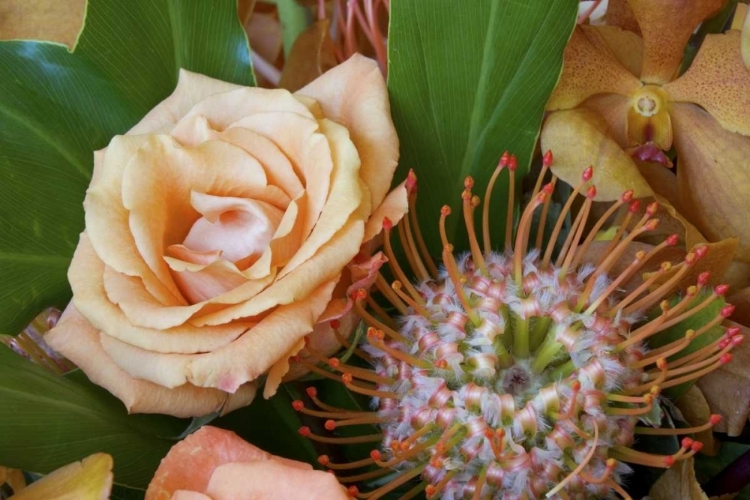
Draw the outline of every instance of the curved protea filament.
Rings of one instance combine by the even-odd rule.
[[[401,498],[411,498],[424,491],[429,499],[575,499],[629,497],[619,484],[630,463],[666,468],[697,453],[702,445],[686,436],[679,451],[663,457],[631,449],[636,434],[685,435],[711,428],[721,419],[715,414],[702,426],[688,429],[654,428],[638,423],[659,421],[658,399],[662,390],[691,381],[731,361],[731,350],[743,340],[737,328],[728,328],[724,336],[684,355],[684,351],[733,312],[729,305],[699,330],[686,330],[684,337],[650,351],[645,344],[651,337],[701,311],[728,291],[724,284],[707,291],[708,274],[703,272],[675,303],[664,298],[706,253],[706,246],[691,250],[679,264],[666,262],[631,292],[621,292],[621,285],[634,278],[659,251],[678,242],[673,235],[649,251],[637,252],[632,262],[615,275],[612,270],[635,237],[656,228],[656,204],[649,205],[642,216],[631,191],[623,194],[584,237],[584,228],[597,188],[588,185],[594,171],[589,166],[573,191],[545,242],[543,222],[532,236],[532,213],[548,210],[554,182],[542,186],[553,156],[545,154],[542,173],[513,234],[505,234],[505,253],[493,252],[488,208],[492,186],[503,169],[510,172],[509,211],[512,215],[515,158],[505,153],[490,182],[482,214],[482,245],[474,225],[474,211],[481,205],[470,176],[461,197],[471,252],[456,256],[444,230],[451,209],[444,207],[439,218],[443,266],[439,273],[425,247],[415,218],[416,176],[409,174],[411,214],[398,228],[400,240],[418,282],[412,284],[390,246],[395,228],[386,219],[384,249],[394,281],[390,284],[380,275],[375,286],[399,314],[390,318],[365,290],[355,292],[355,309],[369,326],[360,354],[372,364],[372,370],[350,365],[337,358],[325,358],[308,346],[308,353],[328,369],[303,360],[312,371],[343,382],[351,391],[372,397],[378,411],[350,411],[326,405],[312,388],[308,393],[317,408],[307,408],[301,400],[294,403],[296,410],[324,419],[328,432],[349,425],[376,425],[380,433],[355,437],[322,436],[302,427],[301,434],[326,443],[379,442],[369,458],[342,465],[321,456],[320,463],[336,473],[353,497],[374,500],[415,483]],[[596,234],[621,207],[627,213],[602,257],[592,263],[584,258]],[[585,196],[558,255],[552,256],[564,221],[579,195]],[[375,489],[362,493],[355,484],[389,475],[394,476]],[[655,307],[661,312],[649,321],[644,314]]]

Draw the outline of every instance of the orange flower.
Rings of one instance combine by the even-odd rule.
[[[311,465],[272,455],[244,441],[232,432],[209,426],[205,426],[174,446],[160,464],[146,492],[145,500],[205,500],[272,498],[291,500],[347,500],[345,490],[338,484],[334,475],[312,469]]]
[[[93,177],[85,199],[86,225],[68,274],[75,297],[58,324],[47,336],[49,344],[81,367],[91,379],[122,399],[130,411],[192,416],[248,405],[256,393],[255,379],[268,373],[265,396],[272,395],[289,367],[287,360],[304,346],[303,337],[313,332],[332,348],[338,347],[327,320],[347,313],[347,265],[380,230],[384,216],[399,219],[408,205],[404,187],[388,192],[398,157],[397,137],[390,116],[386,87],[375,62],[357,55],[294,94],[281,90],[246,88],[183,71],[175,92],[125,135],[115,137],[106,149],[96,153]]]

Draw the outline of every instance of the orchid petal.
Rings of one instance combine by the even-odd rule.
[[[643,59],[643,42],[642,38],[632,31],[628,31],[616,26],[593,26],[583,25],[581,28],[591,43],[601,50],[607,50],[632,74],[637,77],[640,75]]]
[[[738,132],[744,135],[750,135],[750,72],[743,64],[740,47],[740,31],[730,31],[724,34],[707,35],[688,71],[676,80],[665,85],[664,89],[673,101],[695,103],[703,108],[720,123],[723,128],[730,132]]]
[[[750,211],[750,172],[747,168],[747,160],[750,156],[750,138],[724,130],[709,114],[692,104],[674,103],[672,109],[675,144],[678,154],[678,184],[680,209],[710,242],[738,236],[741,244],[737,256],[744,261],[750,260],[750,226],[745,219]]]
[[[617,60],[608,50],[599,50],[587,37],[581,28],[577,27],[574,31],[564,53],[563,71],[560,80],[547,105],[547,110],[569,109],[574,107],[594,95],[602,93],[615,93],[626,96],[630,95],[640,88],[641,82],[623,66]]]
[[[113,460],[111,456],[105,453],[96,453],[85,458],[81,461],[72,463],[62,467],[39,479],[11,497],[14,500],[31,500],[49,498],[53,498],[57,500],[105,500],[109,498],[113,482]]]
[[[630,0],[630,5],[641,29],[644,41],[644,58],[641,78],[645,83],[663,84],[672,80],[682,60],[684,49],[691,35],[699,24],[723,7],[724,0],[666,0],[662,1],[646,0]]]
[[[616,26],[624,30],[631,31],[641,36],[641,31],[632,9],[627,0],[608,0],[608,5],[605,19],[608,26]]]
[[[592,182],[597,186],[596,201],[612,201],[618,199],[624,191],[633,190],[635,198],[648,196],[653,192],[641,175],[635,163],[608,134],[606,121],[593,111],[586,109],[576,109],[555,112],[549,115],[542,129],[541,138],[542,150],[553,150],[555,160],[552,171],[565,182],[574,186],[579,184],[582,171],[589,165],[595,165]]]

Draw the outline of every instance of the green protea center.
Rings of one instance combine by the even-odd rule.
[[[361,289],[355,295],[355,309],[370,326],[362,355],[374,366],[372,371],[343,364],[338,358],[323,359],[352,391],[373,396],[377,412],[351,412],[327,406],[310,390],[309,394],[322,411],[308,410],[301,401],[295,402],[295,409],[325,418],[328,431],[347,425],[379,424],[382,433],[360,439],[382,442],[369,458],[350,464],[334,464],[324,455],[320,463],[335,471],[344,485],[399,472],[395,479],[365,494],[355,486],[348,488],[352,497],[374,500],[413,480],[421,481],[400,498],[411,498],[423,490],[430,499],[572,499],[611,498],[614,492],[629,498],[619,484],[628,462],[665,468],[698,452],[702,445],[686,437],[679,452],[664,457],[631,450],[635,434],[687,434],[712,427],[720,420],[716,414],[701,427],[675,430],[636,426],[641,420],[657,426],[661,416],[657,400],[662,390],[694,379],[731,360],[730,350],[743,340],[735,327],[727,329],[725,335],[682,358],[678,354],[732,313],[731,305],[698,330],[687,330],[684,337],[650,351],[643,346],[646,339],[694,314],[728,291],[722,284],[695,307],[695,298],[710,278],[704,272],[674,306],[662,298],[706,252],[705,246],[688,253],[681,265],[666,264],[628,294],[619,290],[654,254],[678,241],[673,235],[648,252],[638,252],[633,262],[615,277],[608,274],[633,238],[656,227],[653,204],[639,220],[630,221],[639,210],[631,192],[624,193],[583,240],[583,227],[596,190],[592,185],[557,258],[552,260],[553,246],[573,199],[593,175],[590,167],[566,204],[543,254],[538,248],[528,249],[531,215],[538,206],[546,206],[553,185],[540,186],[551,160],[546,154],[543,173],[518,225],[515,240],[507,233],[505,254],[490,251],[486,210],[484,220],[484,251],[480,250],[473,226],[473,212],[480,202],[471,192],[473,181],[469,178],[462,198],[472,251],[457,258],[445,236],[445,220],[451,211],[445,206],[440,220],[444,268],[439,274],[425,251],[413,218],[398,231],[419,284],[411,284],[393,256],[389,238],[392,229],[386,220],[385,250],[396,279],[389,288],[380,276],[375,285],[401,314],[395,322]],[[599,262],[586,262],[583,258],[597,231],[620,206],[627,209],[626,219]],[[508,166],[513,186],[514,159],[505,154],[489,185],[487,198],[501,169]],[[346,438],[316,436],[303,427],[302,434],[328,442],[347,442]],[[659,305],[662,314],[647,322],[643,312]],[[342,471],[376,466],[381,468],[348,477]]]

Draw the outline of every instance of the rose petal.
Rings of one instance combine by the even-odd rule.
[[[246,463],[228,463],[217,467],[211,478],[206,492],[215,500],[253,500],[261,498],[275,498],[291,500],[347,500],[348,498],[343,487],[338,483],[334,475],[322,471],[293,469],[275,460]]]
[[[197,387],[187,384],[174,389],[168,389],[146,381],[134,379],[116,365],[103,350],[99,341],[99,332],[71,305],[67,309],[57,326],[44,336],[50,346],[72,361],[84,371],[92,382],[105,388],[122,401],[130,413],[162,413],[182,417],[202,416],[216,411],[221,408],[232,409],[249,404],[255,396],[256,388],[253,384],[247,384],[231,395],[219,390]]]
[[[724,365],[697,380],[697,384],[703,393],[712,412],[722,415],[723,419],[713,430],[717,432],[725,432],[730,436],[737,436],[741,435],[750,415],[750,344],[744,342],[732,350],[733,358],[731,362]],[[747,339],[750,332],[748,328],[742,327],[742,333]],[[740,326],[735,323],[725,322],[725,326]]]
[[[104,152],[100,168],[95,168],[94,177],[88,189],[84,203],[87,234],[98,256],[109,266],[126,275],[140,277],[148,291],[164,305],[185,305],[186,303],[179,290],[171,280],[161,281],[141,258],[129,226],[129,214],[122,203],[122,178],[127,162],[148,139],[144,136],[115,136]]]
[[[722,127],[730,132],[738,132],[744,135],[750,135],[750,72],[743,64],[740,48],[740,32],[730,31],[724,34],[711,34],[707,35],[689,69],[678,79],[665,85],[664,89],[673,101],[682,102],[690,102],[700,105],[720,123]]]
[[[133,325],[126,317],[121,310],[107,299],[103,281],[104,265],[94,251],[84,232],[71,262],[68,274],[74,297],[73,301],[78,311],[97,329],[106,330],[107,334],[124,342],[146,349],[158,352],[193,353],[210,351],[230,342],[253,325],[249,322],[236,322],[211,328],[210,335],[203,329],[187,324],[174,328],[163,330],[143,328]]]
[[[406,180],[393,189],[386,197],[380,205],[374,211],[366,222],[364,240],[365,244],[381,233],[384,219],[387,218],[395,225],[403,218],[408,211],[408,192],[406,188]]]
[[[96,453],[85,458],[81,461],[69,464],[54,471],[11,496],[12,500],[31,500],[49,498],[53,498],[57,500],[108,500],[112,488],[113,478],[113,460],[111,456],[105,453]]]
[[[200,265],[198,269],[194,268],[189,264],[170,257],[165,256],[165,260],[172,271],[172,276],[185,296],[191,304],[208,301],[248,283],[248,280],[234,264],[223,260],[219,260],[207,265]]]
[[[209,426],[203,426],[183,440],[174,445],[158,467],[145,494],[145,500],[155,500],[168,499],[173,492],[179,489],[197,491],[205,491],[214,469],[222,464],[232,462],[251,462],[272,459],[272,455],[248,443],[231,431]]]
[[[633,12],[627,0],[608,0],[608,4],[605,19],[607,25],[616,26],[624,30],[630,31],[640,35],[641,33],[640,28]]]
[[[129,218],[130,229],[141,257],[162,283],[172,283],[172,278],[163,257],[166,247],[171,244],[182,243],[193,222],[199,218],[198,212],[190,205],[192,191],[209,192],[215,195],[243,198],[260,199],[266,188],[262,167],[242,149],[221,141],[208,141],[194,148],[181,148],[170,136],[150,136],[147,141],[128,164],[123,175],[122,194],[122,205],[130,211]],[[163,189],[164,184],[171,187],[167,190]]]
[[[282,210],[261,201],[248,199],[213,195],[191,191],[191,204],[203,217],[194,223],[183,243],[188,248],[201,252],[220,250],[223,259],[230,262],[235,262],[254,255],[259,256],[268,246],[284,214]]]
[[[190,491],[180,490],[176,490],[169,499],[174,500],[213,500],[211,497],[202,493]]]
[[[263,393],[264,399],[268,399],[276,394],[279,386],[281,385],[282,379],[290,370],[290,358],[296,355],[304,348],[306,344],[304,339],[300,339],[297,343],[290,348],[277,362],[272,365],[268,372],[265,383]]]
[[[276,282],[250,300],[230,306],[220,311],[197,316],[190,321],[197,326],[224,324],[239,318],[253,317],[279,304],[287,304],[308,296],[322,282],[333,279],[338,280],[344,267],[358,253],[364,232],[364,224],[360,221],[354,221],[349,223],[317,252],[314,256],[306,261],[284,279]]]
[[[385,82],[375,61],[356,54],[342,64],[334,68],[296,93],[316,99],[321,105],[326,117],[346,127],[361,159],[361,177],[370,191],[372,207],[379,206],[389,190],[398,159],[398,138],[391,118],[389,100]]]
[[[156,133],[163,133],[171,129],[181,118],[187,114],[194,105],[213,95],[244,88],[238,85],[218,80],[196,73],[180,69],[177,85],[173,93],[149,112],[145,117],[127,133],[132,135]]]
[[[320,285],[306,298],[287,305],[280,306],[262,320],[255,328],[226,347],[195,358],[190,365],[191,378],[197,385],[218,387],[230,392],[243,382],[254,380],[272,366],[301,338],[313,331],[315,324],[331,298],[331,294],[336,282],[331,280]]]
[[[593,182],[597,188],[596,201],[612,201],[620,198],[623,192],[632,189],[636,198],[644,197],[651,194],[651,189],[642,177],[634,162],[607,133],[607,125],[604,119],[591,110],[583,109],[576,109],[553,112],[549,115],[542,129],[541,136],[542,151],[553,150],[555,159],[552,169],[556,175],[569,184],[575,186],[579,184],[583,170],[589,165],[594,165]]]
[[[169,354],[147,351],[105,336],[100,339],[102,347],[113,362],[134,378],[145,380],[170,388],[177,388],[187,383],[202,387],[216,387],[226,392],[234,393],[243,383],[252,381],[265,372],[302,338],[312,331],[315,323],[330,299],[330,294],[335,283],[331,282],[322,285],[308,297],[289,304],[277,307],[260,320],[256,325],[225,348],[218,348],[208,353],[196,354]]]
[[[746,68],[750,71],[750,8],[746,8],[746,12],[741,32],[741,52],[744,63]]]
[[[598,26],[582,25],[581,29],[591,43],[600,50],[607,50],[633,75],[637,77],[640,75],[643,59],[643,39],[635,33],[613,25],[607,26]]]
[[[630,5],[641,29],[644,41],[644,61],[640,79],[647,83],[662,84],[672,80],[682,60],[684,48],[693,32],[701,22],[720,10],[723,6],[725,0],[673,0],[665,1],[643,0],[630,0]]]
[[[291,258],[279,275],[280,279],[292,272],[304,262],[314,256],[321,246],[327,243],[347,222],[353,212],[358,209],[364,212],[364,216],[369,215],[370,210],[368,201],[363,198],[364,187],[359,175],[359,169],[360,163],[357,151],[349,139],[349,135],[345,128],[329,120],[322,120],[320,124],[321,130],[329,140],[334,166],[331,176],[330,192],[326,203],[312,232],[295,254]]]
[[[711,242],[738,236],[741,242],[737,257],[745,261],[750,260],[750,227],[747,223],[746,214],[750,212],[750,172],[746,167],[750,152],[750,138],[726,131],[707,113],[694,105],[674,103],[672,107],[672,120],[674,127],[675,146],[678,153],[678,182],[681,211]]]
[[[557,86],[547,104],[547,110],[570,109],[581,103],[591,96],[602,93],[614,93],[629,97],[642,86],[641,82],[621,64],[608,49],[601,50],[594,46],[579,26],[574,31],[564,53],[563,71]]]

